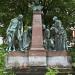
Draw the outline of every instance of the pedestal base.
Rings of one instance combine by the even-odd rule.
[[[48,59],[47,57],[48,62],[48,66],[52,67],[50,66],[54,67],[58,66],[59,67],[63,67],[61,68],[66,67],[71,67],[70,61],[71,63],[71,57],[69,56],[68,55],[66,51],[48,51]]]
[[[46,50],[30,50],[29,53],[29,66],[47,66],[46,57]]]
[[[30,50],[26,52],[19,52],[17,51],[8,53],[8,54],[5,59],[6,63],[5,61],[6,65],[5,63],[6,67],[7,68],[11,68],[16,67],[17,69],[17,67],[21,68],[25,68],[29,66],[36,66],[34,67],[38,66],[41,67],[39,66],[43,67],[42,66],[57,67],[55,66],[62,67],[71,67],[70,61],[71,63],[71,57],[69,56],[68,55],[66,51],[51,51],[41,50],[43,49],[39,50],[35,49],[37,50]]]
[[[15,52],[9,52],[6,57],[5,59],[6,63],[5,61],[5,66],[7,69],[14,68],[14,67],[17,68],[26,68],[28,65],[28,61],[27,52],[25,53],[17,51],[13,51]]]

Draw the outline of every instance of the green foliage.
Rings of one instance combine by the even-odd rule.
[[[56,70],[52,68],[47,67],[48,73],[47,71],[45,75],[56,75],[58,72],[57,68]]]
[[[4,37],[6,37],[6,30],[8,26],[11,19],[18,16],[19,14],[23,14],[24,18],[23,20],[24,24],[24,28],[27,26],[31,25],[32,17],[32,11],[28,6],[28,0],[0,0],[0,22],[4,24],[4,25],[3,29],[1,26],[0,29],[0,35]]]
[[[6,46],[7,45],[2,44],[1,46],[0,44],[0,75],[15,75],[13,71],[11,70],[6,70],[5,67],[5,57],[7,54],[5,50]]]
[[[58,16],[64,22],[64,24],[67,24],[68,27],[68,24],[71,25],[69,24],[72,20],[75,19],[75,17],[73,15],[74,15],[74,10],[75,10],[74,6],[75,6],[75,2],[69,0],[42,0],[42,4],[45,7],[43,8],[43,12],[44,12],[45,20],[49,20],[47,22],[46,21],[43,22],[48,23],[50,24],[51,21],[50,20],[54,15]],[[50,21],[50,22],[49,22]],[[65,26],[66,26],[66,25]]]
[[[72,59],[72,62],[75,63],[75,50],[72,51],[72,50],[69,52]]]
[[[68,32],[68,36],[69,36],[70,36],[69,27],[74,26],[75,24],[74,20],[75,22],[75,0],[39,0],[39,2],[41,2],[42,7],[43,5],[43,9],[42,9],[44,14],[43,17],[43,22],[47,27],[47,24],[50,28],[53,22],[52,20],[53,16],[58,16],[59,19],[61,19],[64,27],[67,31]],[[24,29],[25,29],[32,24],[32,11],[30,7],[29,8],[29,4],[30,4],[35,0],[0,0],[0,23],[1,21],[4,25],[4,26],[2,29],[0,26],[0,35],[3,35],[1,36],[6,37],[6,30],[8,26],[11,19],[15,17],[19,14],[23,14],[24,16],[24,20],[23,18],[24,24]],[[69,38],[71,37],[69,37],[67,37]]]
[[[70,27],[75,25],[75,0],[41,0],[42,3],[40,3],[44,6],[43,9],[43,14],[44,12],[43,19],[43,23],[47,26],[48,24],[48,28],[49,26],[50,28],[53,22],[52,18],[54,17],[52,16],[59,16],[57,17],[61,20],[63,25],[67,32],[68,38],[71,39],[70,37],[71,37],[69,29]],[[72,34],[72,33],[71,32],[71,34]]]
[[[71,57],[73,64],[75,61],[75,45],[74,47],[70,47],[68,50],[68,53]]]
[[[73,47],[72,47],[68,49],[68,53],[71,57],[72,66],[75,67],[75,46]]]

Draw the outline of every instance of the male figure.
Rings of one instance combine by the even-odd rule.
[[[58,19],[55,15],[53,18],[54,23],[55,22],[52,26],[50,30],[54,30],[54,34],[53,38],[54,36],[55,49],[56,50],[65,50],[66,48],[67,35],[65,30],[64,29],[62,25],[62,22],[59,20]]]
[[[19,16],[13,19],[12,19],[6,32],[7,34],[8,46],[7,50],[9,51],[13,51],[11,50],[15,51],[14,40],[15,35],[19,41],[19,46],[21,51],[22,49],[22,40],[23,28],[23,24],[22,20],[23,16],[21,15],[19,15]]]
[[[44,39],[43,37],[44,42],[43,40],[44,47],[48,50],[54,50],[54,42],[52,41],[54,41],[52,37],[50,39],[50,31],[48,26],[47,29],[45,25],[43,25],[43,35]]]

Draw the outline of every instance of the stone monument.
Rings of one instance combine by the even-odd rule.
[[[41,9],[39,9],[38,10],[38,6],[35,6],[38,11],[37,10],[33,10],[33,16],[32,27],[29,27],[29,30],[23,33],[26,35],[22,37],[24,37],[23,40],[23,46],[25,50],[25,52],[22,52],[22,50],[20,51],[16,51],[12,52],[12,51],[7,54],[6,61],[6,68],[15,68],[13,67],[20,69],[18,70],[22,69],[24,73],[23,75],[24,75],[25,74],[27,70],[29,71],[30,71],[33,69],[31,68],[32,69],[30,70],[27,69],[30,69],[30,67],[32,67],[36,68],[37,67],[42,67],[44,68],[48,66],[48,67],[52,67],[53,65],[53,67],[57,66],[60,67],[58,66],[65,67],[71,67],[70,63],[68,59],[68,55],[66,51],[66,48],[65,48],[63,43],[65,43],[64,40],[65,42],[64,38],[65,40],[66,36],[65,34],[66,34],[63,27],[58,24],[56,25],[56,21],[51,28],[52,29],[46,29],[45,27],[45,31],[46,35],[44,35],[46,37],[43,37],[43,34],[44,34],[43,31],[42,19],[41,15],[42,15]],[[58,42],[61,42],[62,47],[61,49],[61,45],[60,47],[59,45],[57,49],[56,44],[57,46],[56,41]],[[55,32],[56,32],[54,37],[50,35],[52,33],[48,30],[51,30]],[[58,35],[59,37],[58,37],[60,40],[57,41],[57,33],[58,34],[60,34],[60,32],[62,32],[61,39],[60,36],[61,35]],[[60,30],[57,29],[59,28],[55,26],[60,26],[59,27]],[[22,75],[22,74],[17,73],[17,75]],[[44,44],[46,45],[46,48],[44,48]],[[27,49],[27,46],[28,48],[30,44],[30,48]],[[43,41],[44,38],[45,42],[45,44]],[[31,32],[29,35],[28,32]],[[35,69],[36,71],[39,69]],[[62,42],[60,41],[63,40]],[[39,7],[41,8],[41,6]],[[28,33],[28,37],[27,36]],[[64,35],[65,37],[63,37]],[[55,40],[55,44],[54,42]],[[48,45],[49,43],[49,47]],[[28,42],[27,40],[28,39]]]

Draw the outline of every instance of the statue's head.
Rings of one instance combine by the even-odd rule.
[[[30,30],[33,28],[30,26],[27,28]]]
[[[23,15],[21,14],[18,16],[18,20],[22,20],[23,19]]]
[[[43,25],[43,29],[46,29],[46,27],[47,26]]]
[[[58,18],[59,17],[55,16],[53,17],[53,21],[57,20]]]

